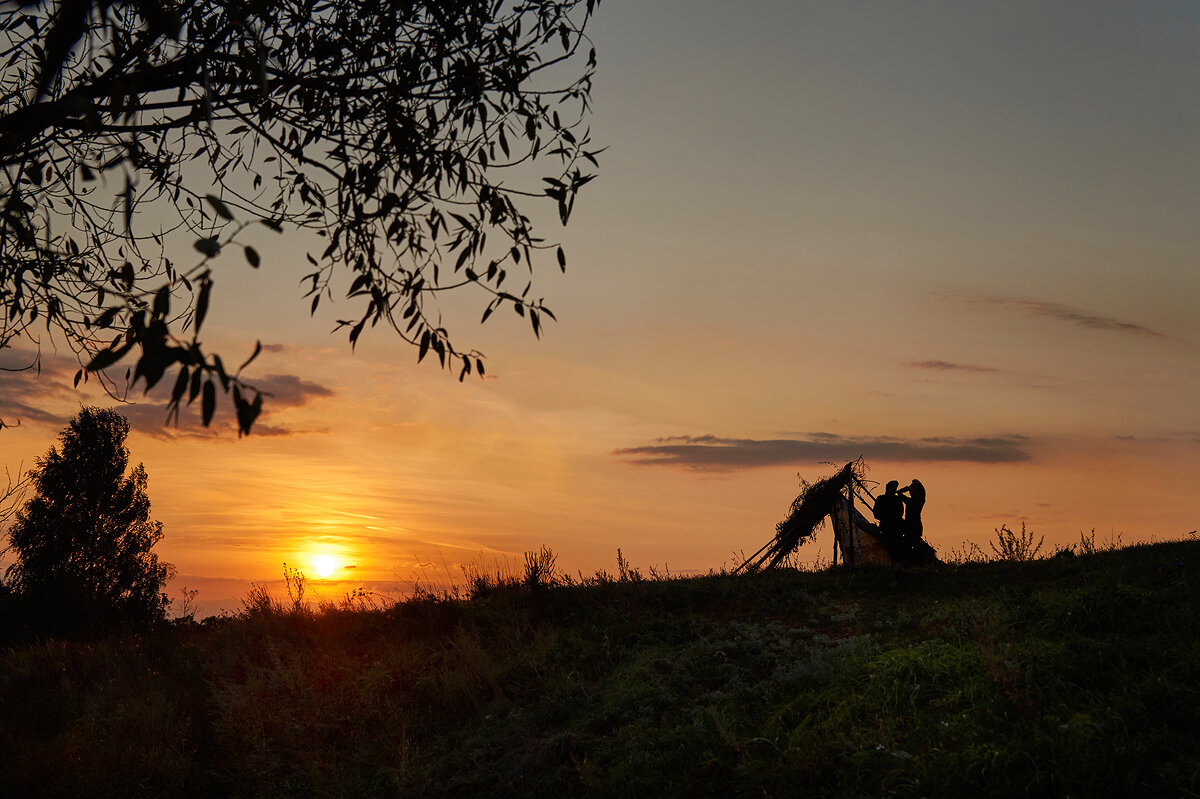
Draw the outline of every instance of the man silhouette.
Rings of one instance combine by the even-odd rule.
[[[897,494],[898,482],[894,480],[888,482],[885,487],[885,493],[876,498],[871,512],[879,524],[880,537],[889,553],[894,560],[900,560],[903,529],[904,499]]]

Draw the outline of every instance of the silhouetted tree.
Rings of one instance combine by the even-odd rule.
[[[125,442],[129,429],[128,421],[115,411],[85,407],[60,434],[61,451],[53,446],[30,472],[33,496],[17,514],[9,532],[9,543],[16,560],[5,572],[8,584],[31,610],[54,624],[126,622],[142,624],[162,619],[169,601],[162,589],[173,568],[163,562],[150,550],[163,536],[161,523],[151,520],[145,468],[140,464],[126,475],[130,457]]]
[[[0,26],[0,350],[19,337],[36,342],[40,327],[63,338],[81,359],[75,382],[96,373],[109,391],[120,390],[102,371],[134,353],[133,379],[151,388],[176,366],[169,416],[200,396],[203,423],[211,421],[219,388],[231,393],[242,433],[260,413],[262,396],[198,342],[214,279],[212,259],[236,245],[251,268],[263,258],[239,236],[250,224],[309,230],[324,238],[302,279],[311,313],[337,290],[360,304],[352,316],[338,321],[353,347],[366,327],[385,326],[462,377],[484,369],[480,353],[452,346],[435,301],[442,292],[467,287],[480,292],[484,319],[504,305],[528,320],[535,335],[550,312],[513,271],[527,271],[540,250],[565,270],[563,249],[534,235],[529,206],[547,198],[566,225],[578,190],[593,178],[580,167],[596,160],[581,122],[588,109],[594,55],[583,29],[598,0],[25,0]],[[550,68],[564,64],[571,70],[564,81]],[[289,289],[298,275],[280,272]]]
[[[0,535],[6,529],[9,519],[13,517],[20,506],[29,483],[29,475],[24,472],[22,467],[18,467],[16,478],[5,466],[6,476],[6,486],[0,493]]]

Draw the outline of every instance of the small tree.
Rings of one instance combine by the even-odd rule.
[[[127,419],[112,410],[85,407],[60,434],[61,451],[53,446],[30,472],[33,496],[18,513],[8,535],[16,562],[5,571],[8,584],[35,612],[54,624],[129,622],[143,624],[163,619],[169,600],[162,588],[174,569],[150,551],[163,535],[161,522],[151,521],[146,472],[141,463],[126,476],[130,457],[125,442],[130,428]]]

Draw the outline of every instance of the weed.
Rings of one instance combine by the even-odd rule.
[[[973,542],[966,542],[966,545],[961,549],[953,549],[948,556],[943,556],[943,561],[948,564],[958,566],[977,563],[984,563],[989,561],[989,555]]]
[[[189,624],[194,622],[197,609],[195,601],[199,593],[199,589],[191,589],[184,586],[179,589],[182,597],[174,608],[175,612],[174,622],[182,624]]]
[[[537,552],[531,551],[524,552],[524,585],[528,588],[545,588],[556,584],[555,567],[557,556],[549,547],[544,545]]]
[[[1096,533],[1093,527],[1089,534],[1084,534],[1081,530],[1080,537],[1079,550],[1080,554],[1089,555],[1104,551],[1114,551],[1122,548],[1123,545],[1121,533],[1111,534],[1108,543],[1096,543]]]
[[[623,583],[634,582],[641,582],[644,578],[639,569],[630,565],[627,559],[625,559],[620,548],[617,548],[617,560],[618,580]]]
[[[653,565],[649,566],[648,569],[649,579],[652,581],[656,581],[669,580],[673,579],[668,564],[664,563],[662,570],[659,570],[657,566]]]
[[[286,588],[290,603],[292,612],[297,615],[308,613],[309,609],[304,600],[307,584],[305,576],[298,568],[289,568],[285,562],[283,566],[283,571]]]
[[[265,586],[253,582],[246,596],[241,600],[242,608],[241,615],[245,617],[266,616],[283,613],[283,606],[271,594]]]
[[[1031,531],[1027,531],[1025,522],[1022,520],[1020,533],[1016,532],[1003,525],[995,530],[996,540],[989,544],[996,560],[1008,562],[1026,562],[1036,559],[1044,541],[1044,536],[1039,537],[1035,544],[1034,539],[1035,534]]]

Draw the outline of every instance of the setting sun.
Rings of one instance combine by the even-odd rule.
[[[319,555],[314,558],[313,563],[315,571],[320,578],[328,578],[339,566],[338,561],[333,555]]]

